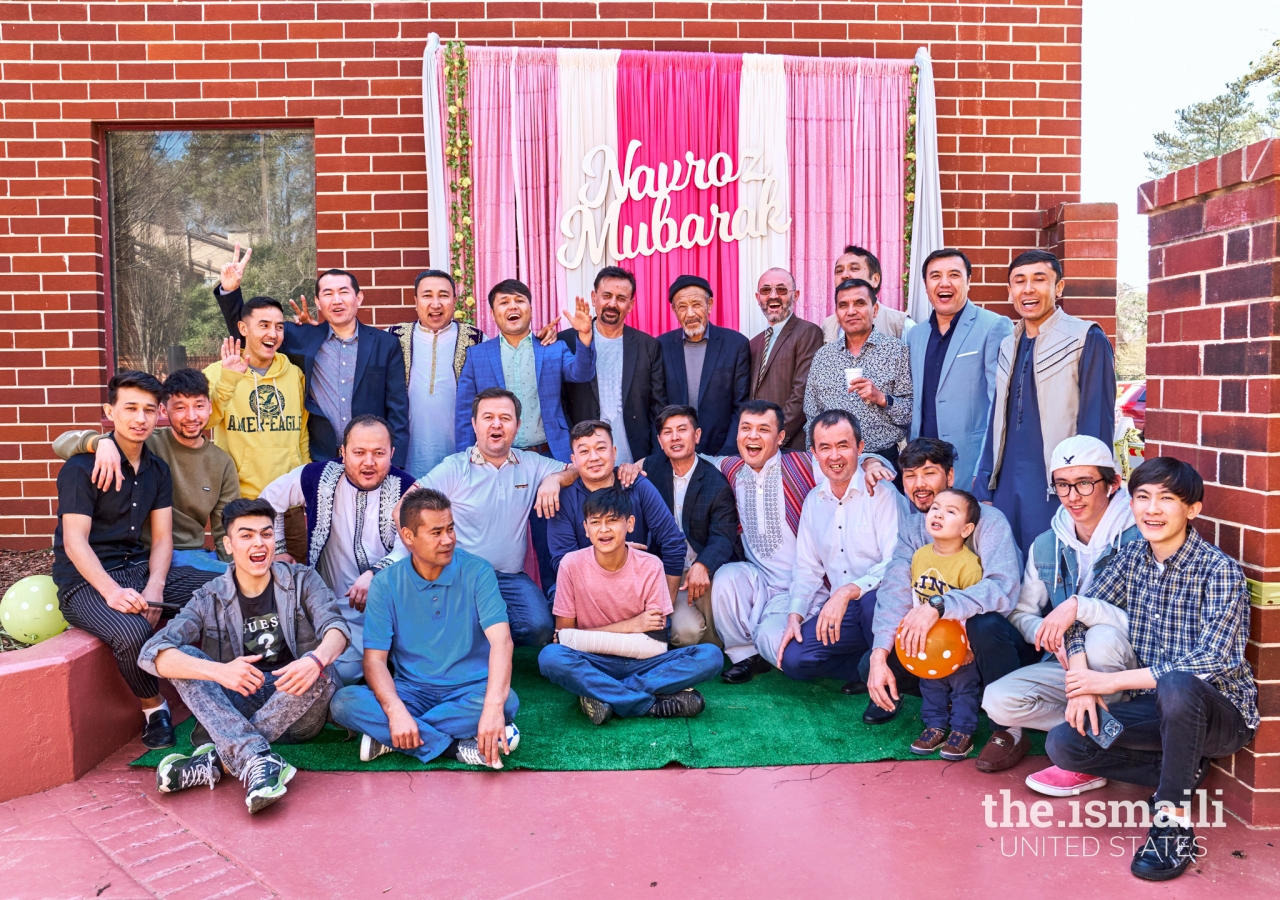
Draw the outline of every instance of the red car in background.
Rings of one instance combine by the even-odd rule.
[[[1145,411],[1146,389],[1145,381],[1130,384],[1122,388],[1116,404],[1116,418],[1117,426],[1122,418],[1127,417],[1131,418],[1139,435],[1145,437]]]

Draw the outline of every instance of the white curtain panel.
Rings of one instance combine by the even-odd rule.
[[[932,252],[943,247],[944,243],[937,133],[936,103],[931,58],[926,48],[920,47],[914,59],[918,69],[916,108],[916,179],[910,266],[908,314],[917,323],[928,322],[931,310],[920,269],[921,262]]]
[[[451,270],[449,230],[449,219],[444,157],[444,122],[440,78],[440,39],[437,33],[431,33],[424,49],[423,64],[423,116],[428,185],[428,225],[430,267],[446,271]]]
[[[742,59],[739,124],[739,155],[744,159],[748,151],[760,153],[754,170],[769,173],[776,181],[776,197],[787,218],[791,216],[787,146],[787,85],[783,57],[779,55],[744,54]],[[790,269],[790,235],[766,228],[763,236],[746,238],[739,242],[738,252],[740,296],[739,301],[739,330],[750,338],[762,331],[767,325],[754,296],[759,277],[767,270],[774,267]],[[753,180],[738,185],[739,208],[757,208],[765,183]]]
[[[559,207],[562,215],[580,203],[580,192],[593,199],[609,179],[601,155],[593,158],[595,177],[588,177],[582,166],[587,152],[601,145],[608,145],[617,155],[617,68],[620,51],[613,50],[558,49],[558,102],[557,107],[561,168],[560,176],[561,196]],[[564,308],[570,308],[578,295],[589,300],[595,275],[599,268],[617,262],[606,253],[599,263],[593,263],[589,247],[577,269],[566,269],[563,282],[565,295],[560,299]],[[613,197],[613,189],[607,189],[604,202],[592,211],[597,234],[602,233],[607,208]],[[555,221],[555,248],[567,241],[560,230],[560,223]],[[579,220],[571,226],[576,236],[584,234]]]

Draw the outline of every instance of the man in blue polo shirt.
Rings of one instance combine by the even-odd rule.
[[[444,756],[472,765],[502,769],[501,753],[509,754],[518,745],[519,733],[512,721],[520,703],[510,687],[513,645],[506,609],[493,570],[485,561],[457,548],[450,501],[435,489],[419,489],[404,496],[400,512],[400,536],[411,554],[374,577],[367,598],[364,635],[364,671],[367,685],[345,687],[337,692],[330,704],[332,718],[338,724],[361,733],[360,757],[363,762],[397,750],[425,762]]]

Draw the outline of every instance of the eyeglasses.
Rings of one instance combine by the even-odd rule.
[[[780,286],[765,286],[760,288],[759,292],[761,296],[771,296],[776,294],[780,299],[784,299],[788,296],[790,291],[787,287],[779,285]]]
[[[1054,493],[1060,498],[1067,498],[1074,489],[1081,498],[1089,496],[1094,492],[1096,484],[1106,483],[1105,479],[1083,481],[1076,483],[1054,481],[1049,490]]]

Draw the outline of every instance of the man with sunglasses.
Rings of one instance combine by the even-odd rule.
[[[1111,449],[1095,437],[1078,434],[1059,443],[1052,454],[1052,479],[1048,492],[1061,502],[1049,529],[1032,541],[1016,609],[1008,616],[1005,641],[1025,664],[986,687],[983,704],[992,724],[992,735],[976,762],[980,772],[998,772],[1019,763],[1031,745],[1025,729],[1049,731],[1064,721],[1095,726],[1096,705],[1066,698],[1066,672],[1075,665],[1086,665],[1095,671],[1116,672],[1138,667],[1128,635],[1128,618],[1124,610],[1088,595],[1094,580],[1109,567],[1121,547],[1141,537],[1130,506],[1130,497],[1115,469]],[[1105,780],[1051,766],[1027,777],[1028,787],[1051,796],[1071,796],[1106,784]],[[1084,660],[1068,657],[1065,634],[1077,623],[1084,628]],[[1126,699],[1122,692],[1100,698],[1111,705]],[[1041,659],[1026,666],[1026,659]]]
[[[820,327],[795,315],[794,306],[800,295],[792,275],[783,268],[772,268],[760,275],[755,297],[769,326],[749,342],[751,361],[751,399],[776,403],[784,412],[784,432],[789,436],[782,449],[801,451],[805,449],[805,424],[804,401],[805,387],[813,357],[823,343],[823,333]]]

